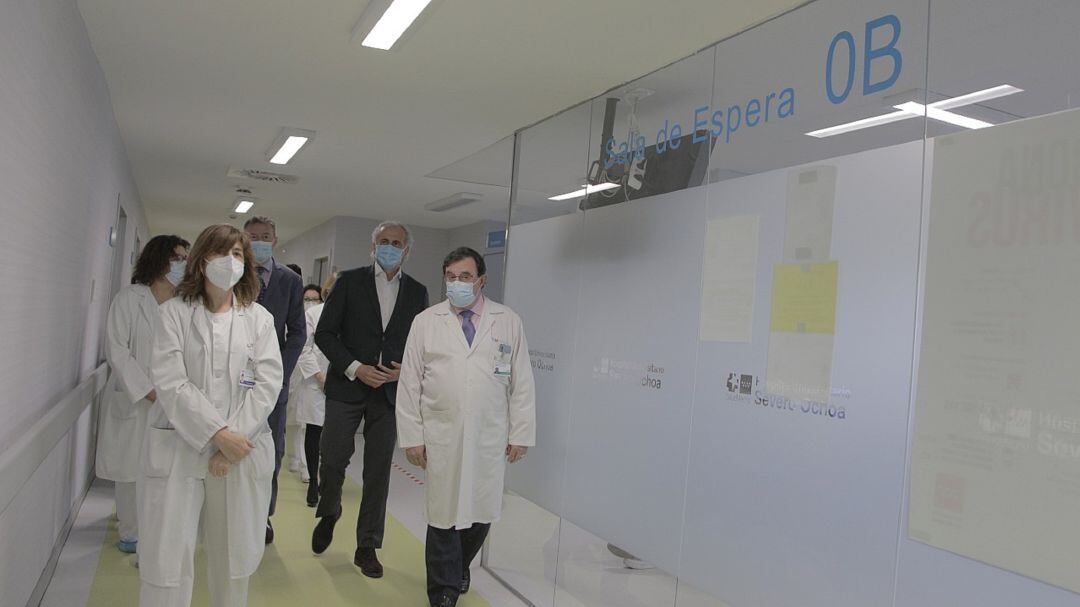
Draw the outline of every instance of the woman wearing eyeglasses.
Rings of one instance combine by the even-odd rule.
[[[324,299],[332,287],[336,277],[331,275],[323,289],[313,284],[305,287],[304,295],[305,317],[307,324],[307,339],[298,361],[296,373],[300,376],[297,380],[298,386],[296,397],[296,419],[300,426],[299,436],[303,437],[300,446],[304,453],[305,476],[309,478],[306,501],[309,507],[317,507],[319,499],[319,483],[318,476],[320,439],[325,418],[325,385],[329,361],[314,342],[314,334],[322,314]]]

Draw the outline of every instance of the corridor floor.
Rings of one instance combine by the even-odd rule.
[[[250,580],[249,603],[252,607],[351,606],[426,606],[423,539],[424,535],[422,471],[411,467],[398,453],[394,459],[384,549],[378,553],[386,569],[385,578],[374,580],[364,577],[351,561],[355,544],[355,522],[360,500],[360,457],[354,457],[344,492],[345,514],[337,528],[333,545],[320,558],[310,552],[310,539],[315,511],[304,504],[306,485],[285,467],[281,473],[278,512],[274,517],[276,541],[268,547],[259,570]],[[120,553],[114,546],[118,538],[113,514],[112,483],[97,480],[83,505],[41,605],[51,607],[95,607],[137,605],[139,579],[133,556]],[[479,557],[473,566],[473,591],[461,598],[460,607],[516,606],[524,604],[479,567]],[[196,565],[195,606],[206,605],[205,562],[200,551]],[[362,439],[358,438],[357,453],[361,453]]]

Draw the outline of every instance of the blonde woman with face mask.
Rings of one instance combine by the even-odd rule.
[[[261,288],[254,267],[250,237],[230,225],[219,225],[206,228],[194,243],[177,297],[162,306],[150,368],[157,395],[144,445],[139,502],[140,530],[140,606],[190,606],[193,585],[195,548],[201,539],[207,558],[207,578],[211,607],[235,607],[247,604],[248,578],[257,568],[264,552],[265,514],[269,506],[271,480],[275,465],[274,446],[267,418],[275,406],[282,383],[282,361],[271,315],[255,301]]]

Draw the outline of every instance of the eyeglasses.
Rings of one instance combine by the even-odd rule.
[[[465,283],[472,283],[478,278],[467,272],[465,272],[455,275],[449,272],[444,275],[445,280],[448,282],[452,282],[459,281]]]
[[[305,298],[302,300],[306,303],[307,302],[315,302],[317,303],[321,301],[320,299],[316,298]]]

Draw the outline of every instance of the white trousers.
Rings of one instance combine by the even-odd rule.
[[[115,482],[114,487],[119,536],[121,540],[127,542],[138,542],[138,527],[136,483],[132,482],[128,483]]]
[[[293,460],[298,464],[300,472],[306,470],[307,463],[305,449],[305,441],[306,425],[302,424],[296,428],[294,433]]]
[[[207,578],[210,607],[244,607],[247,603],[249,577],[232,579],[229,574],[226,485],[225,479],[209,476],[201,481],[195,481],[196,501],[202,501],[202,510],[193,509],[194,521],[174,521],[177,525],[196,534],[201,522],[202,542],[207,558]],[[140,607],[189,607],[191,603],[194,579],[195,538],[187,538],[177,549],[184,551],[179,585],[175,587],[157,586],[142,580],[139,601]],[[140,558],[144,562],[153,555],[145,554]]]

